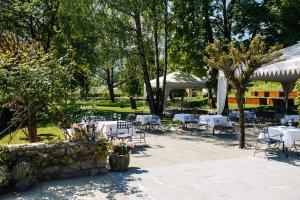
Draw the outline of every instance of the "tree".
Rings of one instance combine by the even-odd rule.
[[[32,1],[10,0],[0,0],[0,30],[4,32],[8,31],[13,33],[24,38],[29,38],[39,42],[42,46],[44,51],[47,52],[50,50],[51,44],[56,33],[54,29],[57,27],[58,22],[57,16],[59,5],[59,0],[38,0]]]
[[[169,23],[168,4],[168,0],[164,0],[164,58],[163,75],[163,80],[162,91],[161,102],[160,111],[163,112],[164,108],[164,102],[166,101],[165,97],[166,87],[166,78],[168,66],[168,50],[169,32]]]
[[[206,49],[208,55],[205,60],[209,66],[215,69],[223,71],[224,74],[232,88],[234,89],[237,100],[239,114],[240,136],[239,145],[240,149],[245,147],[245,138],[244,115],[244,98],[246,90],[246,85],[254,71],[263,65],[273,62],[282,54],[278,51],[281,46],[277,45],[268,48],[263,37],[255,37],[251,42],[249,46],[247,46],[243,43],[232,42],[222,48],[220,41],[217,41],[207,46]]]
[[[96,54],[97,52],[97,62],[96,73],[106,82],[111,102],[115,102],[114,88],[120,86],[127,81],[132,77],[132,72],[125,70],[125,63],[127,58],[130,57],[133,51],[130,47],[130,43],[132,40],[132,35],[129,28],[129,20],[125,20],[126,16],[122,15],[119,11],[110,9],[108,6],[100,10],[95,11],[96,15],[97,24],[96,26],[99,37],[97,39]]]
[[[74,69],[75,70],[73,74],[75,79],[72,83],[75,87],[80,87],[81,91],[80,92],[82,98],[86,98],[90,87],[91,75],[95,73],[95,69],[97,66],[97,59],[96,50],[97,40],[99,36],[97,32],[96,26],[97,22],[95,16],[95,11],[97,6],[93,0],[80,0],[76,1],[68,0],[61,0],[59,6],[57,16],[58,20],[58,24],[56,27],[56,34],[52,44],[59,57],[63,56],[67,53],[68,49],[73,49],[75,62]]]
[[[65,66],[59,64],[59,62],[52,53],[44,53],[42,45],[34,41],[28,42],[21,38],[13,36],[1,36],[0,43],[0,87],[1,97],[7,107],[14,110],[19,119],[23,121],[27,119],[29,142],[37,142],[37,124],[36,117],[38,112],[47,107],[48,103],[59,102],[65,97],[66,87],[70,81],[69,77],[72,75],[71,71]],[[65,59],[62,58],[61,61]]]

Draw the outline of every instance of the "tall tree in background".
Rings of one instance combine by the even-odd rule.
[[[248,48],[245,44],[239,44],[232,42],[227,45],[224,48],[219,41],[217,41],[207,46],[206,49],[208,55],[205,59],[208,65],[213,68],[223,71],[232,88],[234,89],[237,100],[238,107],[239,113],[240,137],[239,144],[239,148],[245,148],[245,137],[244,114],[244,98],[248,81],[253,72],[260,67],[265,64],[273,62],[281,55],[281,51],[277,51],[282,47],[278,45],[268,48],[263,38],[261,37],[255,37],[251,42]]]
[[[107,86],[111,102],[115,102],[114,88],[119,86],[126,82],[132,76],[132,72],[124,70],[125,66],[125,61],[130,55],[133,50],[130,47],[132,39],[132,35],[129,29],[129,20],[123,14],[118,11],[110,9],[110,8],[106,6],[102,9],[96,11],[96,16],[97,24],[96,26],[98,34],[96,51],[97,55],[97,63],[96,72],[102,79],[106,81]]]
[[[158,15],[157,11],[158,1],[156,0],[152,0],[152,7],[151,12],[152,10],[153,26],[153,42],[154,60],[156,72],[156,110],[159,110],[160,102],[160,81],[159,83],[160,71],[159,51],[158,42]]]
[[[97,33],[95,15],[96,5],[93,0],[80,0],[76,1],[68,0],[60,1],[60,5],[58,11],[58,20],[57,33],[55,38],[53,42],[54,49],[58,52],[59,55],[65,55],[68,49],[72,48],[74,51],[74,58],[76,62],[75,71],[74,75],[75,77],[73,85],[77,87],[79,86],[81,90],[81,97],[86,98],[90,87],[91,76],[94,72],[96,67],[96,62],[97,56],[96,51],[97,39],[98,35]]]
[[[133,13],[135,25],[136,38],[137,44],[138,52],[140,59],[140,64],[142,68],[143,72],[145,86],[146,88],[148,104],[149,104],[150,112],[154,114],[158,114],[158,112],[155,105],[155,101],[153,93],[151,84],[150,83],[150,79],[148,69],[147,61],[145,52],[144,39],[142,31],[141,19],[140,12],[140,6],[141,6],[137,0],[133,1],[134,6],[133,9]]]
[[[164,102],[167,100],[165,95],[166,89],[166,78],[168,66],[168,50],[169,32],[169,23],[168,4],[168,0],[164,0],[164,58],[163,73],[163,83],[162,87],[160,111],[162,113],[164,110],[165,106]]]

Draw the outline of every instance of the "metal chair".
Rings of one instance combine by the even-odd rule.
[[[145,126],[144,128],[141,122],[133,122],[133,124],[135,128],[135,134],[136,135],[132,136],[132,141],[136,141],[140,144],[144,144],[146,147],[146,137]]]
[[[268,127],[264,125],[260,124],[257,124],[255,128],[255,139],[256,139],[255,143],[255,147],[254,156],[259,152],[265,152],[265,156],[269,159],[269,155],[278,155],[280,159],[281,158],[280,153],[281,151],[280,146],[282,143],[282,136],[281,134],[275,135],[270,136],[269,133]],[[259,144],[263,145],[261,144],[267,145],[267,147],[262,149],[259,148]]]
[[[126,140],[124,139],[129,139],[131,142],[132,134],[133,136],[132,132],[130,134],[130,128],[131,130],[132,131],[132,123],[119,121],[117,123],[117,129],[116,138],[119,139]]]
[[[111,115],[105,115],[104,117],[105,121],[113,121],[113,116]]]
[[[224,133],[234,132],[235,128],[234,130],[234,126],[229,126],[229,117],[228,119],[228,123],[226,124],[222,123],[218,120],[216,120],[216,124],[213,126],[212,130],[212,134],[215,134],[216,129],[217,130]]]
[[[153,129],[154,126],[159,127],[160,127],[161,124],[158,122],[160,121],[160,117],[156,115],[152,115],[152,117],[149,123],[148,122],[149,128],[149,130],[151,126]]]

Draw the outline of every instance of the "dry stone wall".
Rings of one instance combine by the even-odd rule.
[[[8,146],[12,153],[15,160],[14,162],[20,162],[24,161],[29,162],[35,167],[37,172],[37,176],[39,180],[50,180],[68,178],[79,177],[83,176],[96,175],[103,173],[107,171],[106,164],[107,166],[107,161],[106,156],[101,156],[101,149],[103,149],[101,145],[106,145],[95,142],[61,142],[52,144],[44,143],[25,144],[19,145],[8,145]]]

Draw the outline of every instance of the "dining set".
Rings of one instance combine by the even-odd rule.
[[[80,127],[85,133],[86,137],[98,140],[101,137],[106,137],[110,139],[118,139],[132,141],[136,141],[142,144],[146,144],[146,138],[145,134],[146,128],[150,128],[159,127],[161,124],[161,120],[158,116],[154,115],[137,115],[133,117],[129,114],[125,121],[122,119],[122,115],[115,113],[111,115],[100,116],[96,117],[97,116],[83,116],[79,122],[72,126]],[[67,133],[68,137],[72,137],[72,129],[63,131]]]
[[[298,151],[297,144],[296,146],[296,141],[300,141],[300,128],[294,127],[290,121],[289,123],[286,127],[285,125],[274,126],[258,125],[258,127],[255,136],[256,134],[256,143],[255,147],[254,156],[260,151],[264,151],[266,156],[269,158],[270,155],[277,155],[280,157],[281,152],[285,154],[285,157],[288,157],[292,150]],[[263,149],[259,148],[259,143],[263,143],[267,145],[267,147]]]
[[[233,133],[234,129],[234,125],[229,119],[227,116],[217,115],[201,115],[199,116],[195,114],[190,114],[183,113],[179,114],[175,114],[173,118],[173,121],[177,121],[181,123],[182,127],[185,128],[189,125],[191,124],[192,126],[202,128],[200,127],[210,128],[212,129],[212,133],[215,134],[215,131],[218,130],[222,132]]]

